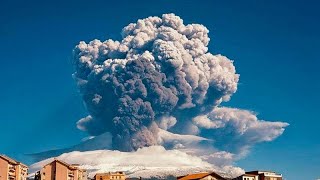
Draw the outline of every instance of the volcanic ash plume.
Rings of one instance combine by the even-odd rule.
[[[113,148],[125,151],[131,151],[146,146],[157,145],[159,126],[167,128],[185,129],[187,131],[194,118],[207,114],[223,101],[227,101],[236,90],[239,77],[231,60],[221,55],[214,55],[208,52],[208,45],[209,41],[208,30],[205,26],[198,24],[184,24],[183,20],[173,14],[165,14],[161,17],[149,17],[130,24],[122,29],[122,41],[108,40],[103,42],[96,40],[86,43],[82,41],[75,47],[73,60],[75,68],[74,76],[88,111],[90,115],[78,121],[78,128],[86,131],[93,136],[107,132],[111,132],[113,136]]]

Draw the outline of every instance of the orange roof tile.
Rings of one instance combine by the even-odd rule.
[[[214,177],[221,178],[219,179],[224,179],[224,178],[217,174],[213,172],[202,172],[204,173],[200,173],[190,174],[185,176],[181,176],[176,179],[181,180],[196,180],[201,179],[210,175]]]

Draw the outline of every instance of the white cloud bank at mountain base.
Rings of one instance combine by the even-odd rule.
[[[130,24],[122,29],[122,37],[120,41],[110,39],[105,41],[95,40],[88,43],[82,41],[73,49],[73,62],[75,70],[73,75],[83,99],[88,115],[77,122],[78,129],[88,132],[93,138],[73,147],[34,155],[37,159],[42,159],[68,152],[58,157],[68,162],[82,164],[90,169],[113,170],[122,170],[122,168],[139,168],[143,166],[142,170],[148,170],[160,168],[178,170],[183,167],[203,167],[229,173],[235,175],[243,170],[233,166],[235,161],[245,156],[249,151],[251,147],[258,143],[272,141],[283,133],[288,124],[283,122],[274,122],[258,119],[256,113],[246,110],[221,106],[221,102],[227,102],[237,90],[239,78],[232,60],[220,54],[215,55],[208,52],[209,36],[209,30],[201,24],[185,24],[181,18],[173,14],[165,14],[160,17],[149,17]],[[73,151],[89,151],[87,152],[71,152]]]

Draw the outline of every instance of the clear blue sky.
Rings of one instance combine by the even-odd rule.
[[[313,180],[320,177],[319,105],[320,77],[319,65],[320,37],[320,2],[308,0],[304,1],[248,0],[241,1],[235,0],[224,1],[204,0],[116,1],[53,1],[49,2],[31,1],[2,0],[0,7],[0,79],[1,83],[0,104],[0,153],[5,153],[23,161],[21,154],[37,152],[45,150],[64,147],[78,143],[86,134],[76,129],[75,122],[86,113],[72,77],[71,50],[80,40],[105,39],[119,39],[122,27],[140,18],[172,12],[180,16],[187,23],[202,23],[210,30],[211,42],[209,46],[211,52],[223,54],[234,60],[240,80],[238,91],[226,105],[257,111],[260,119],[285,121],[290,124],[285,133],[273,142],[260,144],[254,147],[246,159],[238,161],[237,165],[247,170],[262,169],[271,169],[282,173],[290,180]]]

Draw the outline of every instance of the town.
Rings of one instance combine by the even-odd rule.
[[[119,172],[106,172],[96,173],[93,177],[89,177],[88,173],[86,169],[81,168],[79,164],[69,164],[65,162],[58,159],[55,159],[51,162],[45,165],[38,171],[33,175],[28,174],[28,166],[9,157],[5,155],[0,155],[0,180],[128,180],[143,179],[139,177],[132,178],[126,177],[125,172],[117,171]],[[235,178],[227,178],[222,176],[215,172],[202,172],[175,177],[174,179],[179,180],[282,180],[282,175],[271,171],[261,171],[258,170],[246,172],[240,176]]]

